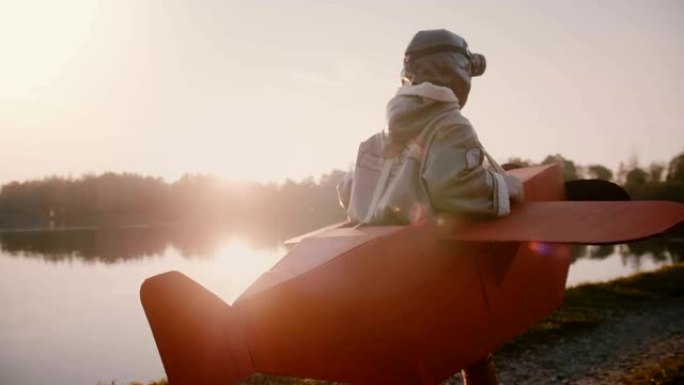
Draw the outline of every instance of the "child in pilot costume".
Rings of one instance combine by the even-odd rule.
[[[350,221],[359,225],[387,225],[416,223],[431,219],[443,212],[478,216],[499,217],[509,214],[511,201],[523,200],[523,188],[519,180],[507,174],[483,148],[471,123],[460,111],[467,101],[471,85],[471,77],[483,75],[486,65],[484,55],[471,53],[464,38],[446,30],[418,31],[406,49],[402,77],[402,85],[387,106],[388,130],[377,134],[360,144],[354,170],[347,175],[338,187],[340,201],[347,210]],[[467,383],[493,385],[497,383],[491,353],[462,371]]]
[[[406,48],[402,80],[403,84],[387,105],[388,130],[377,134],[360,144],[354,171],[348,174],[338,187],[340,201],[347,210],[349,218],[353,223],[375,225],[408,224],[434,217],[439,212],[498,217],[507,215],[510,211],[510,200],[522,200],[522,185],[517,179],[507,174],[484,150],[471,123],[460,111],[467,101],[471,85],[471,77],[483,75],[486,64],[484,56],[470,52],[464,38],[446,30],[419,31]]]

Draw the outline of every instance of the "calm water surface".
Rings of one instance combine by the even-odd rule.
[[[268,237],[259,238],[229,235],[217,231],[192,232],[163,229],[130,229],[124,230],[0,234],[0,385],[94,385],[99,382],[125,384],[132,381],[147,381],[164,377],[164,372],[148,325],[139,301],[138,291],[144,278],[171,270],[179,270],[231,303],[259,275],[271,267],[285,252],[278,242]],[[571,267],[568,282],[569,287],[582,282],[607,280],[683,260],[682,244],[666,245],[661,242],[654,245],[581,248],[577,250],[577,259]]]

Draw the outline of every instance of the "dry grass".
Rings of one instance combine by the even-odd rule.
[[[633,370],[628,377],[624,378],[622,383],[625,385],[641,385],[645,384],[654,385],[679,385],[684,384],[684,357],[673,357],[654,364],[647,365]]]
[[[604,283],[587,284],[566,290],[563,305],[555,312],[545,319],[534,325],[523,334],[501,348],[507,351],[525,350],[530,344],[551,343],[561,338],[571,337],[601,324],[617,315],[636,308],[650,306],[655,301],[684,296],[684,263],[666,267],[653,272],[642,273],[633,276]]]

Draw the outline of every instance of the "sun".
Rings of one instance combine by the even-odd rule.
[[[40,0],[0,0],[0,85],[0,98],[16,99],[31,98],[39,88],[48,84],[54,79],[60,77],[66,67],[86,42],[100,2],[96,0],[66,0],[62,1]]]

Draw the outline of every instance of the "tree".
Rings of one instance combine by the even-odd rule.
[[[649,173],[648,177],[649,183],[657,183],[661,182],[662,178],[662,175],[665,168],[663,165],[656,163],[652,163],[649,167],[648,173]]]
[[[554,163],[559,164],[563,172],[563,176],[565,181],[577,180],[581,178],[580,173],[577,167],[573,161],[565,159],[561,154],[547,156],[542,162],[542,164],[552,164]]]
[[[506,170],[508,170],[523,167],[528,167],[533,165],[532,161],[528,159],[523,159],[519,157],[509,157],[508,161],[506,163],[502,164],[502,168]]]
[[[666,180],[668,182],[680,182],[684,183],[684,153],[681,153],[670,161],[667,171],[667,175]]]
[[[613,172],[608,168],[602,165],[596,164],[592,164],[594,165],[589,165],[587,169],[588,169],[589,175],[593,178],[607,181],[611,181],[613,178]]]
[[[648,179],[649,174],[645,171],[638,167],[636,167],[627,172],[624,187],[630,195],[635,198],[641,198],[643,192],[645,191]]]

